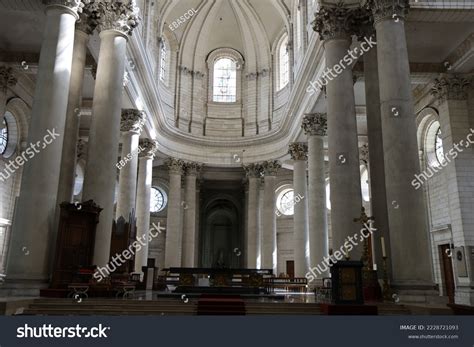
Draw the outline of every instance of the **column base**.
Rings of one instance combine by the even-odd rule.
[[[14,279],[7,279],[2,283],[0,285],[0,297],[40,297],[40,290],[44,289],[49,287],[49,281],[41,280],[32,280],[24,279],[26,280]]]

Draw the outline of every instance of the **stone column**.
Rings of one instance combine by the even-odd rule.
[[[137,233],[136,238],[139,239],[146,240],[146,246],[137,251],[135,257],[135,272],[142,273],[142,267],[147,265],[148,253],[148,238],[142,236],[147,234],[150,228],[150,204],[152,180],[153,161],[157,148],[157,144],[154,140],[144,139],[139,141],[139,145],[142,150],[139,154],[139,159],[138,178],[136,204]]]
[[[370,160],[368,161],[371,204],[371,211],[370,215],[375,217],[374,226],[377,231],[372,234],[372,242],[374,254],[372,259],[377,266],[379,278],[383,278],[383,263],[381,245],[381,237],[385,238],[384,239],[387,257],[391,259],[390,252],[390,239],[387,204],[385,181],[385,171],[384,156],[383,137],[381,120],[380,97],[378,68],[377,53],[377,49],[374,48],[365,53],[363,58],[364,70],[364,79],[366,102],[367,128],[368,138],[368,148],[370,155]],[[366,20],[367,22],[361,25],[357,34],[360,42],[375,35],[375,31],[370,14]],[[387,271],[391,277],[391,263],[387,263]]]
[[[121,160],[117,165],[120,170],[119,177],[119,186],[116,211],[116,221],[121,217],[127,222],[130,222],[130,217],[134,211],[136,203],[137,185],[137,178],[138,156],[141,151],[141,146],[139,149],[139,137],[142,129],[144,117],[143,112],[135,109],[123,109],[121,116],[121,123],[122,149]]]
[[[422,190],[415,190],[411,183],[420,170],[417,146],[416,127],[414,111],[404,21],[404,16],[408,10],[408,0],[375,0],[372,7],[377,38],[378,69],[381,107],[385,179],[390,237],[393,285],[395,289],[433,288],[431,275],[425,207]]]
[[[431,171],[446,170],[447,194],[445,198],[449,206],[449,212],[455,250],[453,250],[454,278],[456,283],[455,302],[457,304],[473,306],[474,302],[474,289],[472,285],[474,281],[474,272],[462,270],[463,265],[472,270],[474,265],[474,255],[470,250],[474,245],[474,224],[472,220],[472,207],[474,203],[474,188],[472,184],[472,171],[474,167],[474,152],[472,148],[474,141],[474,132],[470,126],[470,119],[468,103],[468,90],[470,83],[468,79],[461,75],[444,74],[435,80],[432,91],[437,100],[436,106],[439,111],[439,117],[445,160],[438,169],[431,167]],[[464,258],[461,262],[457,257],[461,247],[464,247]],[[427,184],[423,179],[423,184]]]
[[[289,152],[294,164],[293,175],[294,199],[292,203],[294,206],[294,213],[293,217],[294,225],[293,237],[294,243],[294,251],[295,277],[305,277],[309,267],[309,245],[308,226],[307,179],[306,170],[307,164],[308,146],[304,143],[292,143],[289,147]]]
[[[165,268],[174,267],[181,267],[181,245],[180,243],[182,230],[181,229],[181,211],[182,207],[181,202],[181,180],[184,168],[184,162],[174,158],[167,159],[167,163],[169,170],[169,194],[167,216],[167,226],[165,248]]]
[[[80,117],[82,101],[82,96],[87,50],[87,46],[90,36],[95,28],[95,24],[88,14],[82,13],[79,20],[76,24],[73,53],[73,57],[67,109],[66,114],[66,121],[63,140],[63,148],[61,158],[61,166],[57,198],[58,205],[65,201],[72,202],[73,198],[76,168],[77,152],[77,143],[79,135]]]
[[[335,77],[326,76],[329,81],[326,88],[327,95],[328,142],[330,183],[331,215],[331,226],[334,251],[340,249],[349,238],[361,229],[353,222],[353,218],[358,217],[362,206],[361,194],[357,128],[353,82],[352,68],[346,64]],[[320,37],[324,41],[326,66],[332,69],[336,66],[340,66],[340,62],[344,62],[344,57],[348,55],[352,40],[352,29],[348,26],[352,21],[351,17],[355,14],[354,10],[346,8],[341,4],[334,7],[323,6],[316,15],[314,26],[314,30],[320,33]],[[350,259],[359,260],[362,254],[362,245],[360,242],[350,253]]]
[[[272,269],[274,274],[277,275],[277,247],[276,224],[276,210],[275,187],[277,171],[282,167],[279,161],[266,161],[262,163],[262,168],[264,172],[264,193],[262,217],[262,250],[261,248],[262,260],[261,267],[264,269]]]
[[[3,129],[3,121],[4,115],[6,111],[7,96],[8,88],[12,88],[16,85],[17,81],[12,68],[1,66],[0,69],[0,129]]]
[[[15,211],[7,272],[9,280],[32,280],[47,281],[49,277],[50,263],[54,254],[53,235],[54,216],[60,169],[60,164],[67,106],[70,81],[75,24],[78,17],[77,13],[83,5],[80,1],[54,1],[50,0],[46,2],[46,17],[37,76],[27,143],[36,152],[34,157],[24,163],[20,194]]]
[[[105,266],[109,260],[111,232],[114,215],[114,204],[116,168],[120,133],[120,118],[122,102],[123,79],[125,68],[126,48],[128,37],[138,24],[138,8],[136,8],[134,0],[113,3],[109,2],[102,2],[94,3],[96,16],[98,20],[98,29],[101,41],[98,62],[96,83],[94,93],[92,112],[92,121],[90,129],[88,158],[84,183],[83,200],[92,200],[103,208],[97,228],[94,255],[94,263],[98,266]]]
[[[197,239],[196,208],[197,203],[196,199],[197,197],[196,193],[197,177],[202,168],[202,165],[194,162],[185,163],[185,185],[183,206],[184,212],[183,238],[182,247],[183,250],[182,255],[182,267],[194,267],[198,264],[195,263],[195,251]]]
[[[259,225],[258,211],[259,183],[261,175],[261,168],[259,164],[249,164],[244,167],[248,181],[247,215],[247,233],[246,242],[247,268],[254,269],[258,268],[257,262],[259,242],[258,223]]]
[[[326,194],[326,186],[324,160],[324,137],[327,133],[327,115],[319,113],[305,115],[302,124],[304,131],[308,138],[308,204],[309,237],[310,257],[310,266],[315,267],[319,265],[328,254],[328,228],[327,217]],[[319,278],[328,277],[329,274],[327,270]]]

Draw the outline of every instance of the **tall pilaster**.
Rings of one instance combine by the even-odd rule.
[[[184,167],[185,175],[184,200],[182,204],[184,209],[184,216],[182,254],[182,267],[194,267],[198,264],[195,263],[195,253],[197,238],[196,210],[197,200],[196,190],[197,178],[202,168],[202,165],[194,162],[187,162]]]
[[[143,149],[139,154],[138,181],[137,186],[136,211],[137,227],[137,239],[146,241],[146,246],[137,251],[135,257],[135,272],[142,273],[142,267],[147,265],[148,253],[148,237],[144,237],[148,232],[150,228],[150,204],[152,180],[153,159],[157,149],[157,142],[149,139],[144,139],[139,141],[139,147]]]
[[[324,165],[324,137],[327,133],[327,114],[316,113],[314,114],[307,114],[304,116],[302,126],[308,139],[308,212],[310,259],[310,266],[314,267],[321,263],[324,257],[328,255],[328,228],[327,217],[326,194],[325,168]],[[328,277],[327,271],[321,278]]]
[[[46,18],[37,76],[27,143],[34,149],[37,155],[24,163],[20,194],[15,211],[7,272],[7,280],[27,280],[48,281],[51,257],[54,253],[53,244],[54,216],[60,169],[60,164],[65,123],[64,115],[66,114],[70,81],[75,24],[83,4],[78,0],[60,1],[45,1],[46,7]],[[25,249],[29,252],[27,257]]]
[[[388,210],[393,286],[397,289],[424,289],[433,288],[432,283],[424,198],[422,190],[416,190],[411,184],[416,174],[420,172],[415,120],[405,30],[404,17],[408,10],[408,0],[374,0],[372,7],[377,38],[377,52],[381,113],[381,128],[383,135],[383,144],[386,196]]]
[[[3,121],[4,115],[6,111],[7,95],[8,89],[14,87],[17,82],[17,78],[16,78],[12,68],[3,66],[1,66],[0,69],[0,129],[3,128]]]
[[[182,230],[181,229],[181,214],[182,210],[181,187],[181,180],[184,173],[184,161],[173,158],[169,158],[166,163],[169,169],[169,194],[167,216],[167,226],[165,248],[165,268],[181,266],[181,245],[180,243]]]
[[[277,246],[276,223],[276,206],[275,187],[277,172],[281,167],[281,163],[277,161],[266,161],[262,163],[262,167],[264,174],[264,192],[262,218],[262,245],[261,249],[262,259],[261,267],[264,269],[273,269],[273,273],[277,275]]]
[[[71,74],[65,127],[63,140],[63,148],[61,156],[61,165],[57,198],[58,205],[65,201],[72,202],[74,189],[77,153],[77,143],[79,135],[83,85],[87,52],[87,46],[90,36],[95,28],[95,23],[88,12],[87,7],[84,13],[80,14],[76,27],[74,39],[73,57],[71,69]],[[57,215],[60,215],[58,210]]]
[[[116,211],[116,219],[123,218],[129,223],[131,212],[134,211],[136,203],[137,173],[139,151],[142,151],[139,147],[139,138],[144,118],[143,112],[135,109],[122,109],[120,128],[122,139],[122,149],[121,160],[119,163],[120,170],[119,177],[119,186]]]
[[[122,101],[123,78],[125,69],[126,48],[128,37],[139,23],[138,10],[134,0],[126,0],[118,2],[95,2],[91,4],[93,13],[98,22],[97,28],[101,40],[92,110],[92,120],[89,137],[89,150],[84,183],[83,200],[91,199],[103,208],[97,228],[94,255],[94,263],[103,267],[109,260],[111,232],[114,215],[113,211],[114,203],[116,169],[120,132],[120,120]]]
[[[455,250],[453,251],[454,275],[456,283],[455,304],[474,305],[474,291],[472,286],[474,273],[463,270],[462,267],[474,268],[474,257],[470,251],[474,248],[474,222],[472,222],[472,207],[474,203],[474,188],[472,184],[472,176],[465,173],[474,170],[474,153],[468,141],[472,141],[474,131],[470,130],[469,117],[469,111],[467,99],[468,95],[469,81],[462,76],[450,75],[442,75],[434,81],[432,93],[437,99],[436,107],[438,107],[445,160],[440,165],[439,170],[447,170],[447,197]],[[458,251],[461,252],[462,259],[458,259]]]
[[[293,236],[294,244],[294,253],[295,277],[304,277],[309,268],[310,257],[308,227],[307,180],[307,176],[306,171],[308,155],[308,146],[304,143],[291,143],[289,147],[289,152],[293,161],[293,175],[294,201],[292,202],[294,209],[294,214],[293,218],[294,224]]]
[[[260,241],[260,236],[258,232],[259,228],[258,226],[259,222],[258,212],[259,212],[258,206],[259,190],[259,183],[261,175],[261,168],[259,164],[249,164],[244,167],[248,181],[247,213],[247,231],[246,242],[247,268],[254,269],[258,268],[257,262],[258,252]]]
[[[326,76],[329,80],[326,87],[327,97],[328,143],[331,210],[331,225],[333,245],[333,249],[338,249],[343,246],[348,237],[353,235],[358,229],[352,218],[359,216],[362,203],[361,194],[357,128],[352,68],[350,65],[343,65],[343,69],[333,78]],[[314,23],[314,30],[319,32],[321,38],[324,42],[326,64],[330,69],[341,65],[350,48],[352,41],[352,22],[356,10],[345,8],[342,3],[333,7],[323,6],[317,14]],[[360,260],[362,245],[357,245],[350,253],[351,260]]]

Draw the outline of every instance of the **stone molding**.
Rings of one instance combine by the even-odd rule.
[[[142,150],[138,153],[140,158],[145,158],[152,159],[155,155],[158,148],[158,144],[157,141],[146,138],[139,140],[139,148]]]
[[[131,132],[140,133],[143,127],[144,121],[144,112],[136,109],[122,109],[120,128],[121,132]]]
[[[99,0],[95,0],[86,7],[86,11],[91,14],[92,18],[97,22],[97,30],[100,32],[108,30],[115,30],[120,32],[125,35],[132,35],[133,30],[140,24],[141,20],[139,16],[139,9],[136,4],[136,0],[117,0],[113,1]]]
[[[298,142],[294,142],[289,145],[289,153],[291,156],[292,160],[297,161],[306,161],[308,158],[308,145],[305,143]]]
[[[305,114],[303,118],[302,127],[306,135],[311,136],[323,136],[327,135],[327,114],[323,113],[316,113],[312,114]]]
[[[256,178],[261,177],[262,171],[262,167],[260,164],[256,163],[250,163],[252,164],[244,165],[243,167],[245,171],[247,179],[248,178]]]
[[[18,82],[16,77],[15,76],[13,69],[10,67],[1,66],[0,69],[0,91],[6,93],[7,89],[15,86],[17,82]]]
[[[281,163],[279,161],[275,160],[271,160],[269,161],[265,161],[262,163],[261,164],[262,169],[265,176],[276,176],[278,171],[281,167]]]
[[[393,20],[397,21],[400,20],[404,20],[409,11],[409,0],[369,0],[366,7],[373,11],[374,23],[386,20]]]
[[[436,97],[439,102],[443,102],[449,100],[467,100],[468,94],[468,90],[470,83],[468,79],[462,77],[456,76],[442,76],[434,80],[434,84],[431,90],[431,94]]]
[[[170,174],[174,174],[183,175],[184,173],[185,165],[184,161],[183,161],[179,159],[170,157],[170,158],[167,159],[165,163],[168,167],[169,171]]]

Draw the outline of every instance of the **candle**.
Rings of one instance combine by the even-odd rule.
[[[384,240],[384,237],[381,237],[382,254],[382,258],[383,256],[385,259],[386,255],[386,252]]]

